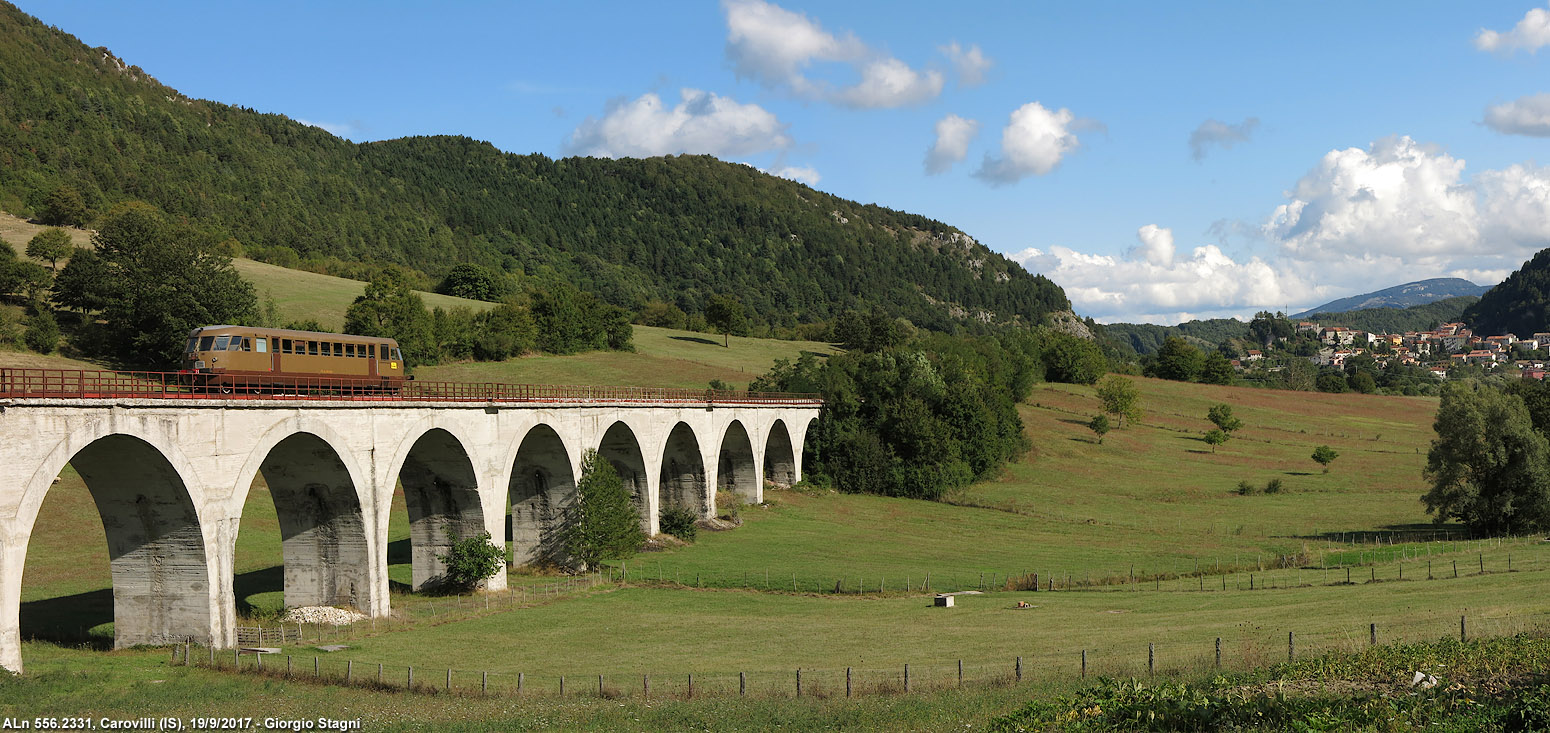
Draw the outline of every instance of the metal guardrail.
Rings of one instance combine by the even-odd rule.
[[[815,394],[706,390],[647,387],[610,387],[488,383],[407,381],[396,387],[387,387],[355,379],[276,377],[254,378],[224,377],[221,384],[209,382],[210,375],[181,372],[105,371],[18,368],[0,368],[0,398],[89,399],[97,398],[313,401],[538,403],[604,402],[699,403],[820,406],[823,399]]]

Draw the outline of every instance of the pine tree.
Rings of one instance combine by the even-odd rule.
[[[590,567],[595,567],[602,562],[629,558],[639,549],[645,538],[631,498],[615,468],[594,450],[588,450],[583,456],[575,503],[571,507],[564,535],[566,551],[575,559]]]

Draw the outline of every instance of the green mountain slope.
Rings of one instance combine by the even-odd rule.
[[[627,308],[658,298],[697,313],[710,293],[735,293],[756,319],[782,325],[827,319],[848,307],[879,307],[926,327],[945,330],[982,321],[1041,321],[1047,312],[1069,308],[1061,288],[982,246],[955,228],[924,217],[849,201],[739,165],[704,157],[637,159],[562,159],[502,153],[490,144],[461,137],[430,137],[355,144],[279,115],[183,96],[140,70],[0,2],[0,209],[34,212],[54,186],[74,185],[95,210],[135,197],[240,241],[251,256],[272,263],[347,274],[365,272],[359,264],[397,263],[438,277],[460,261],[491,265],[539,282],[566,280]]]
[[[1550,248],[1540,251],[1503,281],[1481,296],[1480,300],[1464,312],[1463,318],[1477,333],[1490,334],[1512,333],[1525,337],[1537,332],[1550,330]]]

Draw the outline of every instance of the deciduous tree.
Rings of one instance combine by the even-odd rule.
[[[31,257],[50,261],[51,269],[57,271],[57,260],[70,254],[73,247],[69,234],[62,229],[55,227],[51,227],[40,232],[29,241],[26,250],[26,254]]]
[[[1535,430],[1522,400],[1493,388],[1471,383],[1451,383],[1445,386],[1434,426],[1437,435],[1432,444],[1424,474],[1433,486],[1422,498],[1429,513],[1435,514],[1438,522],[1456,518],[1477,531],[1496,533],[1534,531],[1550,527],[1550,447],[1544,435]]]
[[[1110,430],[1110,424],[1106,415],[1097,415],[1088,424],[1088,428],[1097,436],[1097,442],[1101,445],[1104,437]]]
[[[747,327],[746,319],[742,304],[730,296],[718,294],[711,296],[706,306],[705,314],[706,322],[717,332],[724,334],[726,339],[724,346],[729,347],[729,339],[731,334],[744,332]]]
[[[1321,465],[1325,474],[1329,472],[1329,465],[1340,455],[1328,445],[1320,445],[1314,451],[1311,457],[1315,461]]]
[[[1139,392],[1132,380],[1111,374],[1098,381],[1096,393],[1103,405],[1106,413],[1117,416],[1121,427],[1126,421],[1135,422],[1142,419],[1142,412],[1139,406]]]

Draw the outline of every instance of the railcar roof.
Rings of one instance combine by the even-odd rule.
[[[318,332],[284,329],[229,325],[211,325],[193,329],[189,335],[212,331],[239,329],[245,332],[257,333],[273,336],[319,340],[361,341],[372,342],[397,342],[393,339],[388,337],[373,337],[325,332]]]

